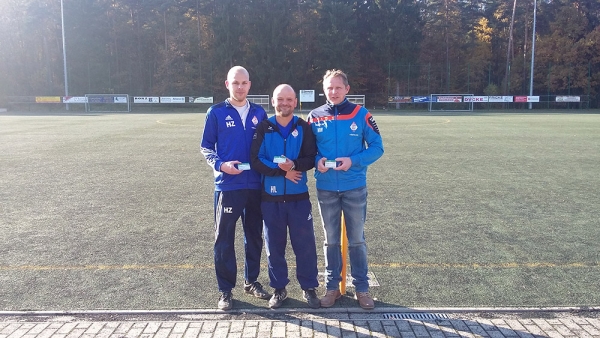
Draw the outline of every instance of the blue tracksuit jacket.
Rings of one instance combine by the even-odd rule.
[[[237,110],[227,100],[210,107],[207,112],[201,147],[202,153],[214,171],[216,191],[227,191],[243,189],[260,189],[260,174],[254,170],[247,170],[238,175],[231,175],[221,172],[219,168],[223,162],[235,160],[245,163],[250,163],[250,149],[254,133],[260,122],[267,118],[267,114],[261,106],[250,102],[250,109],[244,126]]]
[[[366,186],[366,179],[367,167],[381,157],[384,151],[382,139],[377,125],[370,112],[365,108],[350,102],[346,98],[341,104],[335,105],[328,103],[313,110],[307,115],[307,120],[311,127],[316,139],[318,152],[316,158],[316,163],[323,157],[330,160],[340,157],[350,157],[353,165],[346,171],[338,171],[330,169],[324,173],[315,170],[316,185],[317,189],[332,191],[346,191]]]
[[[275,115],[264,121],[258,126],[251,148],[252,168],[262,174],[262,201],[289,201],[300,200],[309,198],[306,172],[315,166],[316,148],[314,136],[307,122],[295,115],[291,121],[292,125],[288,136],[285,140],[280,134]],[[302,171],[302,179],[297,184],[285,179],[286,172],[279,168],[277,163],[273,162],[275,156],[283,155],[294,162],[297,171]]]

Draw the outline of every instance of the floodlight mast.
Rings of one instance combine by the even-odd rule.
[[[534,7],[533,14],[532,40],[531,60],[530,73],[530,90],[529,95],[533,97],[533,89],[534,67],[535,46],[536,32],[536,16],[537,4],[537,0],[533,0]],[[529,102],[529,108],[531,111],[532,107],[532,102]]]
[[[63,58],[64,78],[65,96],[69,96],[68,85],[68,77],[67,66],[66,51],[65,32],[64,15],[64,11],[63,0],[60,1],[61,7],[61,15],[62,37]],[[69,105],[67,102],[66,106],[66,110],[69,110]]]

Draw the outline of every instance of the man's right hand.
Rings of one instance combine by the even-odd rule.
[[[322,173],[328,172],[329,168],[325,167],[325,162],[327,159],[323,157],[318,161],[317,170]]]
[[[237,175],[243,172],[243,170],[241,170],[237,169],[236,165],[242,162],[235,160],[235,161],[231,161],[223,162],[220,167],[220,171],[231,175]]]

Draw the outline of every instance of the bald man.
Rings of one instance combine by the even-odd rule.
[[[320,301],[316,293],[318,269],[311,203],[309,197],[306,172],[314,168],[317,150],[314,136],[308,123],[293,114],[298,101],[294,89],[286,84],[281,84],[273,91],[272,104],[275,110],[275,116],[263,121],[258,127],[251,147],[251,166],[262,175],[262,197],[261,208],[264,218],[266,247],[270,284],[275,290],[269,302],[270,308],[279,308],[287,297],[286,285],[290,282],[288,276],[288,266],[285,258],[288,230],[292,247],[296,257],[296,277],[303,291],[303,297],[311,308],[320,308]]]
[[[229,98],[222,102],[212,106],[207,111],[204,131],[201,143],[201,151],[214,173],[215,190],[214,195],[214,226],[215,232],[214,253],[215,271],[220,295],[217,307],[222,310],[230,310],[233,305],[232,289],[236,286],[237,265],[234,247],[235,231],[237,220],[241,218],[244,235],[245,260],[244,275],[245,279],[244,288],[245,292],[261,299],[270,299],[269,295],[258,281],[263,243],[262,234],[263,224],[260,206],[261,187],[260,174],[250,168],[250,149],[254,133],[259,123],[268,117],[262,106],[247,101],[247,96],[251,86],[248,71],[239,65],[229,69],[225,85],[229,92]]]

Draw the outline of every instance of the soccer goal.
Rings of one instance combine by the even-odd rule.
[[[266,110],[264,111],[270,112],[270,105],[271,107],[270,99],[269,95],[247,95],[247,100],[253,103],[261,105]]]
[[[428,109],[430,112],[441,111],[461,112],[462,111],[473,111],[473,101],[463,99],[466,97],[473,96],[473,94],[431,94],[430,97]]]
[[[365,106],[365,95],[346,95],[347,100],[350,102],[363,106]]]
[[[131,110],[129,96],[128,94],[86,94],[87,101],[85,105],[86,109],[86,112],[130,112]]]

